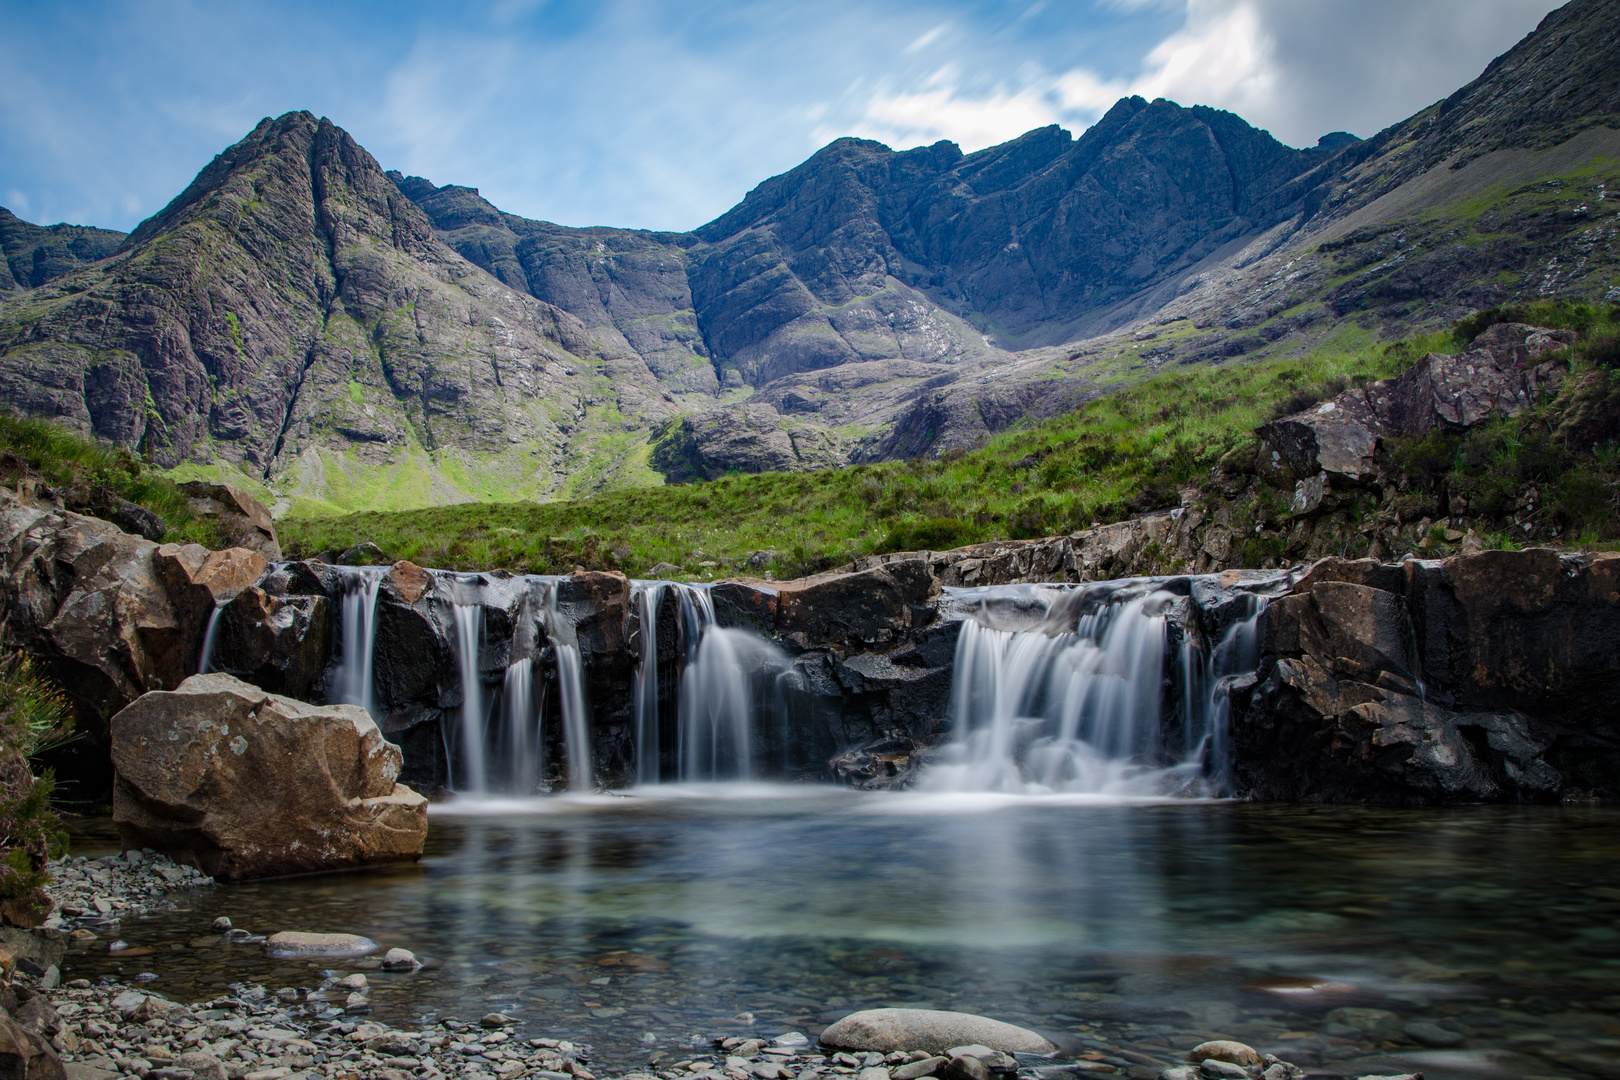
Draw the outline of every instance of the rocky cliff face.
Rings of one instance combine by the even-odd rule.
[[[111,256],[127,238],[125,233],[87,226],[60,224],[46,227],[28,223],[0,206],[0,253],[4,258],[5,267],[0,273],[0,292],[36,288],[78,267]]]

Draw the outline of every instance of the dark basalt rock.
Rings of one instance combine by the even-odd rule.
[[[241,591],[223,610],[211,669],[232,674],[269,692],[305,701],[317,700],[323,689],[321,684],[332,649],[331,603],[324,595],[274,596],[255,586]]]
[[[1620,672],[1620,556],[1561,557],[1554,551],[1484,552],[1430,563],[1413,560],[1399,566],[1329,559],[1317,565],[1263,615],[1263,662],[1255,677],[1234,690],[1233,707],[1237,781],[1251,797],[1264,799],[1386,802],[1418,804],[1496,800],[1545,800],[1583,792],[1619,796],[1620,733],[1603,701]]]

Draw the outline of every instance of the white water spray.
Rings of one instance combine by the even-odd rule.
[[[656,784],[660,781],[660,763],[657,654],[657,615],[666,587],[663,582],[637,582],[633,587],[633,599],[639,618],[639,655],[634,684],[634,703],[636,746],[636,782],[643,785]]]
[[[1038,627],[1015,631],[988,626],[973,617],[965,620],[957,643],[950,715],[956,735],[939,762],[925,773],[919,786],[941,791],[1046,792],[1147,795],[1185,787],[1209,766],[1214,787],[1223,786],[1226,748],[1225,696],[1233,675],[1252,669],[1256,620],[1264,601],[1254,596],[1250,615],[1230,628],[1209,659],[1190,644],[1177,652],[1185,705],[1181,748],[1164,747],[1161,717],[1169,609],[1179,597],[1146,584],[1115,601],[1118,583],[1105,583],[1110,592],[1099,598],[1083,589],[1049,598],[1048,616]],[[1089,601],[1092,609],[1073,617]]]
[[[481,605],[454,603],[453,614],[462,699],[460,718],[463,774],[463,790],[478,794],[486,793],[488,780],[485,762],[485,716],[479,668],[483,615]]]
[[[584,684],[582,655],[573,626],[558,613],[555,588],[547,593],[545,608],[545,625],[555,655],[569,784],[570,790],[581,791],[590,790],[595,780]]]
[[[377,601],[381,582],[387,570],[381,567],[340,568],[343,590],[340,615],[341,660],[334,676],[329,698],[338,703],[358,705],[375,717],[374,670]]]
[[[198,664],[198,674],[206,674],[211,670],[213,656],[217,643],[218,629],[225,604],[217,600],[206,627]]]

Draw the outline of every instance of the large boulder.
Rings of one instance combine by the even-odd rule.
[[[920,1051],[938,1055],[958,1046],[978,1045],[1006,1053],[1053,1054],[1059,1048],[1040,1034],[1008,1023],[972,1014],[937,1010],[883,1008],[856,1012],[844,1017],[825,1029],[820,1038],[821,1045],[835,1049],[887,1053]]]
[[[28,1029],[0,1009],[0,1076],[12,1080],[65,1080],[67,1072],[63,1062],[42,1033]]]
[[[94,733],[106,717],[148,690],[174,686],[195,670],[192,629],[180,619],[154,564],[159,545],[124,532],[102,519],[14,504],[0,513],[6,572],[0,586],[5,628],[12,642],[40,660],[70,696],[83,726]]]
[[[259,553],[238,548],[214,552],[197,545],[161,545],[125,532],[107,520],[25,502],[9,493],[0,494],[0,623],[11,644],[34,656],[72,703],[80,738],[52,761],[64,782],[58,796],[81,802],[105,802],[113,782],[107,754],[107,719],[147,691],[173,688],[197,671],[206,628],[216,605],[239,593],[263,573],[266,563]]]
[[[244,492],[230,485],[199,480],[184,483],[178,486],[186,496],[193,512],[218,524],[227,546],[246,548],[257,552],[270,562],[279,561],[282,556],[271,513],[263,504]]]
[[[1517,324],[1497,324],[1478,337],[1465,352],[1454,355],[1428,353],[1400,376],[1343,392],[1332,399],[1259,427],[1256,470],[1276,487],[1295,487],[1303,501],[1311,501],[1309,492],[1299,486],[1318,478],[1354,482],[1368,481],[1378,475],[1377,451],[1381,440],[1396,436],[1420,436],[1436,428],[1460,432],[1495,416],[1515,416],[1545,397],[1557,386],[1563,371],[1557,363],[1538,363],[1543,355],[1570,345],[1573,334]]]
[[[396,781],[401,765],[400,749],[385,740],[365,710],[352,706],[314,706],[268,693],[223,673],[189,677],[177,690],[146,693],[112,719],[112,753],[116,776],[112,812],[125,848],[151,847],[226,881],[340,869],[420,858],[426,831],[426,799]]]

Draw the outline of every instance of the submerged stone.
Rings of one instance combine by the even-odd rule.
[[[1247,1044],[1228,1040],[1212,1040],[1200,1044],[1188,1053],[1188,1062],[1200,1063],[1210,1060],[1226,1062],[1242,1066],[1262,1065],[1264,1061],[1260,1054]]]
[[[265,950],[270,955],[280,957],[353,957],[367,955],[377,950],[378,945],[369,938],[351,934],[317,933],[293,931],[284,931],[273,935],[265,941]]]
[[[975,1043],[1007,1053],[1052,1054],[1058,1049],[1051,1041],[1033,1031],[1000,1021],[968,1013],[934,1010],[884,1008],[857,1012],[841,1018],[822,1033],[820,1043],[828,1048],[888,1053],[899,1051],[924,1051],[940,1055],[951,1048]]]

